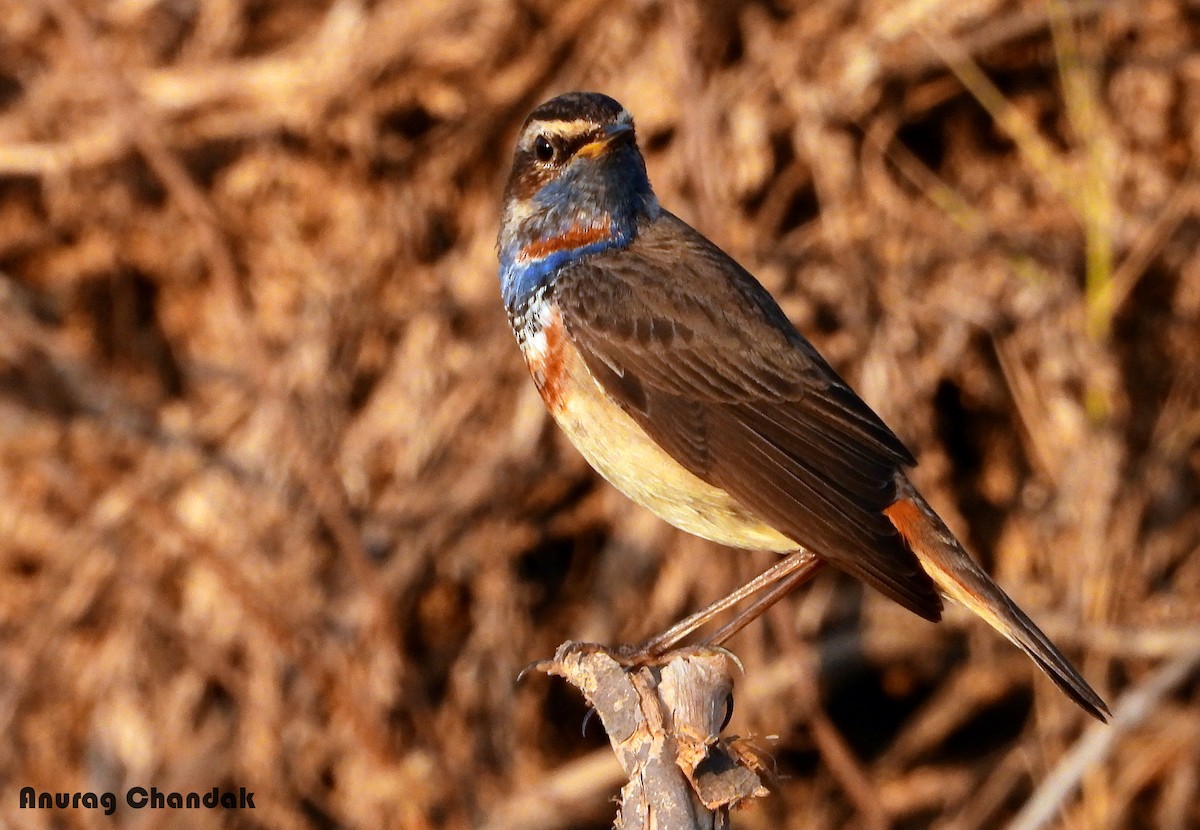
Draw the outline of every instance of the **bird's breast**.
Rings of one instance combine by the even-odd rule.
[[[797,544],[753,515],[728,493],[698,478],[667,453],[623,410],[592,375],[564,325],[561,311],[539,290],[521,313],[513,316],[511,322],[532,377],[550,413],[584,458],[618,490],[675,526],[699,536],[730,546],[779,551],[796,550]]]
[[[535,384],[549,410],[556,419],[565,407],[570,392],[569,387],[577,351],[570,347],[563,324],[561,312],[547,300],[545,289],[538,289],[524,310],[511,319],[513,330]]]

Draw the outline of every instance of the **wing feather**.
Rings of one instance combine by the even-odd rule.
[[[899,466],[916,463],[906,447],[793,327],[767,292],[743,268],[683,222],[667,213],[645,228],[628,248],[578,261],[558,277],[553,292],[567,331],[600,384],[668,453],[701,479],[730,493],[748,509],[789,537],[928,619],[939,619],[942,604],[934,584],[883,512],[896,498],[894,475]],[[702,297],[687,289],[698,281],[707,287]]]

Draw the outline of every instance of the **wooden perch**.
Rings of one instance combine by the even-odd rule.
[[[598,645],[567,642],[560,646],[552,660],[539,662],[536,669],[562,677],[581,691],[600,717],[616,755],[630,782],[622,788],[620,809],[613,827],[629,830],[652,827],[661,830],[697,830],[728,827],[729,810],[744,801],[768,793],[760,777],[761,767],[754,753],[744,742],[719,737],[732,702],[729,666],[737,658],[719,648],[688,648],[672,651],[651,662],[627,666],[619,652]]]

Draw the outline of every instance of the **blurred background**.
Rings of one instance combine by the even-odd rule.
[[[958,609],[937,627],[828,572],[730,643],[745,664],[732,727],[770,757],[773,794],[734,817],[739,828],[1200,828],[1200,198],[1200,7],[1184,0],[929,0],[802,2],[208,0],[0,0],[0,724],[0,822],[12,827],[499,828],[609,827],[621,778],[598,723],[581,733],[585,703],[561,681],[516,674],[564,640],[638,642],[768,567],[771,555],[722,549],[672,530],[604,485],[555,429],[528,378],[500,304],[493,244],[513,140],[527,112],[553,94],[580,87],[610,93],[632,110],[659,199],[754,271],[792,318],[921,458],[913,477],[978,558],[1078,664],[1118,714],[1114,728],[1092,725],[1015,649]],[[19,811],[18,790],[118,792],[137,785],[182,791],[244,786],[257,794],[254,812]]]

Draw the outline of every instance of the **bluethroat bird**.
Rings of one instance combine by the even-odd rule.
[[[505,195],[497,247],[502,293],[510,322],[537,388],[557,423],[596,471],[629,497],[680,529],[725,545],[806,556],[852,574],[925,619],[939,621],[944,597],[965,605],[1019,647],[1083,710],[1103,721],[1107,705],[1032,621],[973,560],[903,471],[916,463],[910,451],[797,330],[755,278],[707,238],[660,206],[651,186],[629,111],[607,95],[576,92],[559,96],[534,109],[521,130]]]

